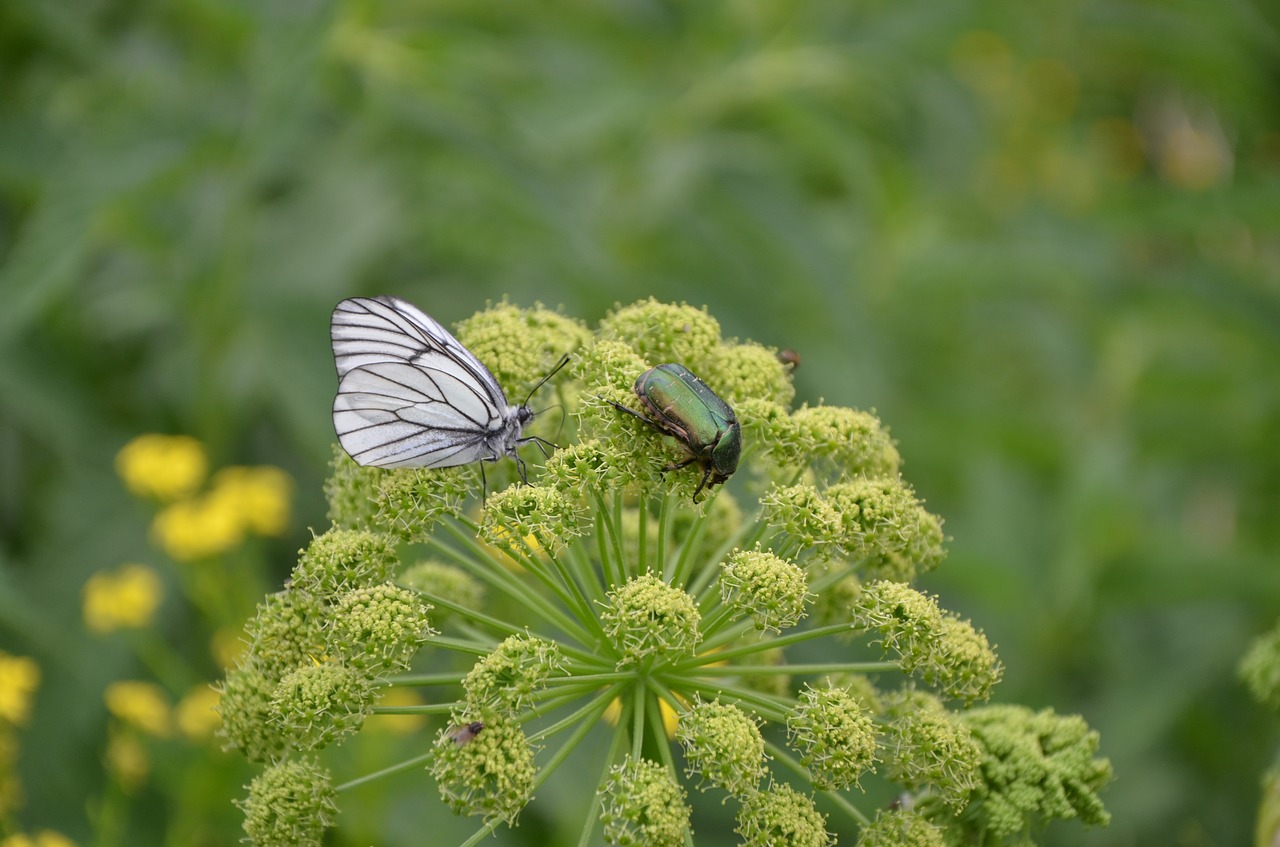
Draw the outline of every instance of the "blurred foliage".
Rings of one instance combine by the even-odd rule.
[[[877,408],[900,442],[914,485],[948,521],[952,558],[927,583],[988,630],[1009,671],[997,699],[1084,713],[1120,777],[1104,798],[1115,819],[1109,830],[1049,832],[1049,843],[1226,845],[1246,842],[1277,733],[1231,673],[1250,638],[1273,623],[1280,597],[1280,97],[1280,9],[1273,4],[1138,0],[881,2],[559,3],[64,0],[6,0],[0,21],[0,648],[36,659],[43,677],[18,761],[25,829],[57,828],[81,843],[229,844],[240,825],[229,800],[245,777],[229,759],[177,757],[125,800],[109,775],[106,685],[141,674],[137,650],[89,635],[80,622],[80,589],[92,572],[161,557],[145,543],[149,512],[130,499],[111,470],[116,451],[138,432],[189,433],[208,446],[214,464],[274,463],[297,479],[297,514],[287,541],[257,544],[236,567],[254,574],[241,599],[280,581],[308,527],[325,524],[319,485],[331,439],[327,313],[341,297],[395,292],[449,324],[504,294],[524,306],[539,300],[593,321],[612,303],[650,295],[708,305],[728,332],[798,351],[800,398]],[[385,825],[379,844],[417,843],[436,807],[393,792],[347,814],[352,845]],[[163,606],[154,627],[201,679],[214,671],[202,618],[176,596]],[[528,817],[502,843],[556,839],[555,822]],[[547,787],[577,809],[572,789]]]

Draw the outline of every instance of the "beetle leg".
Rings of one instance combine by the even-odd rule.
[[[704,475],[698,487],[695,491],[692,498],[693,502],[696,503],[699,494],[703,491],[706,486],[712,470],[709,464],[704,470]]]
[[[663,473],[674,470],[677,470],[683,468],[696,461],[699,458],[695,456],[691,456],[683,461],[669,464],[663,469]]]

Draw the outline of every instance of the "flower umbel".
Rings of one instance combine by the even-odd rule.
[[[944,559],[942,524],[900,476],[898,450],[874,414],[832,406],[792,408],[790,373],[768,347],[720,338],[720,326],[704,309],[649,300],[614,309],[595,332],[550,310],[500,304],[466,321],[460,335],[513,397],[532,386],[564,352],[575,357],[547,386],[565,412],[560,430],[535,419],[540,437],[560,445],[549,457],[526,445],[527,485],[509,460],[476,468],[377,470],[338,454],[326,490],[334,525],[303,550],[286,588],[266,599],[247,628],[248,649],[221,686],[222,737],[249,758],[268,765],[243,802],[252,843],[318,843],[344,788],[425,764],[450,810],[481,819],[468,847],[501,825],[513,825],[539,788],[571,757],[596,769],[595,800],[577,841],[630,845],[684,845],[692,839],[689,785],[732,807],[743,844],[828,845],[838,832],[859,831],[866,845],[937,844],[1057,816],[1105,823],[1097,792],[1111,777],[1084,722],[1005,709],[971,709],[1000,679],[1001,667],[983,633],[907,583]],[[635,406],[635,378],[660,362],[683,364],[734,412],[742,427],[740,460],[732,477],[692,502],[705,470],[689,452],[715,443],[681,442],[612,405]],[[336,788],[309,755],[356,737],[388,716],[432,717],[436,742]],[[912,808],[877,816],[862,796],[860,779],[872,770],[913,793]],[[710,407],[699,401],[690,408],[672,408],[672,420],[699,422]],[[884,658],[858,662],[852,642],[880,646]],[[595,732],[609,741],[582,745]]]

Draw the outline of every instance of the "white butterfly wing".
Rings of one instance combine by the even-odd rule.
[[[331,328],[334,353],[340,381],[333,408],[334,425],[343,449],[361,465],[383,467],[447,467],[500,457],[492,438],[518,425],[499,385],[485,366],[438,323],[417,308],[394,297],[344,299],[334,310]]]

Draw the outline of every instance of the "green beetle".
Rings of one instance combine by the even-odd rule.
[[[653,367],[641,374],[633,384],[633,391],[640,400],[643,413],[614,402],[613,406],[650,424],[661,432],[678,440],[688,454],[687,460],[669,466],[666,470],[674,470],[696,462],[704,471],[703,478],[693,496],[695,502],[704,488],[722,483],[736,470],[742,447],[741,427],[732,408],[700,379],[681,364],[667,363]]]

